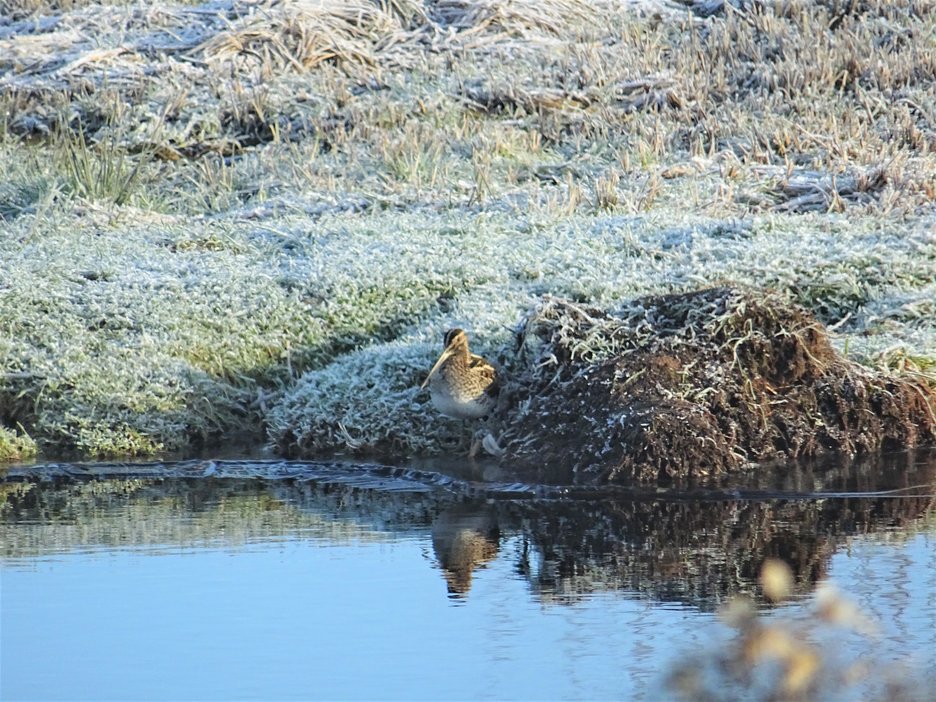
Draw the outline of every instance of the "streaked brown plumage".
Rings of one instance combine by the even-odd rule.
[[[443,351],[426,378],[421,387],[429,386],[431,397],[434,405],[444,415],[460,419],[474,419],[482,417],[489,413],[495,405],[499,387],[495,368],[482,357],[470,353],[467,336],[462,329],[455,328],[446,332]]]

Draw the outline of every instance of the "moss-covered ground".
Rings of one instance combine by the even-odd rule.
[[[726,284],[771,288],[806,307],[833,331],[833,343],[855,361],[936,381],[936,18],[932,2],[706,3],[594,3],[581,0],[401,0],[374,2],[51,3],[0,1],[0,454],[17,459],[35,451],[113,457],[189,450],[233,438],[279,443],[299,433],[307,451],[433,453],[465,444],[465,427],[437,416],[418,387],[449,326],[468,328],[476,350],[510,367],[512,328],[544,294],[606,307],[637,296]]]

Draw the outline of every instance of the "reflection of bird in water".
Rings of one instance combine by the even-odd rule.
[[[431,369],[421,387],[429,386],[430,394],[434,405],[444,415],[458,419],[476,419],[486,416],[495,406],[499,390],[496,368],[483,358],[470,352],[467,335],[462,329],[454,328],[445,333],[443,351]],[[493,436],[487,432],[483,444],[490,453],[498,453],[499,449]],[[477,452],[479,442],[477,438],[472,444],[470,455],[474,456]]]
[[[490,507],[465,505],[445,510],[437,516],[432,525],[432,545],[448,585],[449,594],[464,596],[470,589],[474,570],[485,565],[496,557],[499,546],[499,535],[496,518]]]

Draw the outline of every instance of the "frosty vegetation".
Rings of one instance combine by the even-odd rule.
[[[0,1],[0,455],[18,459],[36,451],[110,457],[183,451],[234,438],[288,444],[287,436],[303,436],[302,452],[430,454],[464,446],[470,429],[439,416],[418,387],[451,325],[469,329],[474,350],[509,368],[516,324],[545,294],[608,308],[638,296],[726,285],[774,289],[830,326],[836,348],[860,363],[936,383],[936,54],[931,50],[936,18],[932,2],[782,3],[595,3],[582,0],[388,0],[381,2],[46,3]]]

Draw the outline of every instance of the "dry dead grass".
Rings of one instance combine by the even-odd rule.
[[[475,48],[512,38],[539,40],[545,36],[568,37],[574,29],[596,19],[592,5],[581,0],[553,0],[546,2],[531,0],[477,0],[473,1],[449,0],[420,3],[413,0],[381,1],[298,0],[294,2],[274,2],[238,21],[228,30],[210,38],[196,49],[211,61],[234,62],[238,69],[252,63],[268,74],[274,71],[311,69],[324,62],[331,62],[352,73],[363,67],[374,71],[381,67],[412,66],[419,62],[418,56],[429,47],[434,51]]]
[[[390,41],[393,35],[402,31],[402,27],[392,13],[367,0],[349,1],[276,3],[261,13],[251,15],[237,22],[230,29],[210,38],[195,50],[211,61],[232,61],[237,58],[254,60],[268,72],[289,69],[302,71],[310,69],[325,61],[331,61],[343,66],[357,65],[374,66],[377,62],[378,45]]]
[[[256,145],[317,139],[338,169],[364,181],[375,165],[355,152],[379,136],[389,146],[415,121],[425,128],[409,159],[437,149],[447,161],[477,170],[479,161],[470,157],[477,137],[508,128],[537,136],[550,152],[548,162],[577,160],[575,185],[586,193],[609,167],[620,166],[618,206],[627,209],[691,197],[697,206],[734,212],[827,210],[911,214],[932,206],[936,192],[936,102],[927,87],[936,79],[932,2],[694,4],[691,13],[656,12],[570,0],[538,2],[496,0],[415,2],[307,0],[192,6],[84,6],[60,12],[51,22],[14,21],[0,31],[0,98],[5,106],[4,130],[15,135],[48,135],[60,121],[91,136],[135,118],[141,126],[122,136],[131,150],[148,149],[159,158],[198,158],[211,151],[231,155]],[[478,174],[489,200],[526,185],[525,174],[504,156],[486,161],[490,172]],[[393,177],[365,188],[384,197],[436,199],[464,176],[453,167],[449,179],[427,190],[423,177],[410,193],[405,178]],[[316,172],[319,187],[331,185],[328,162]],[[665,177],[648,199],[646,173]],[[108,103],[134,106],[117,115]],[[592,201],[574,197],[579,208]]]

